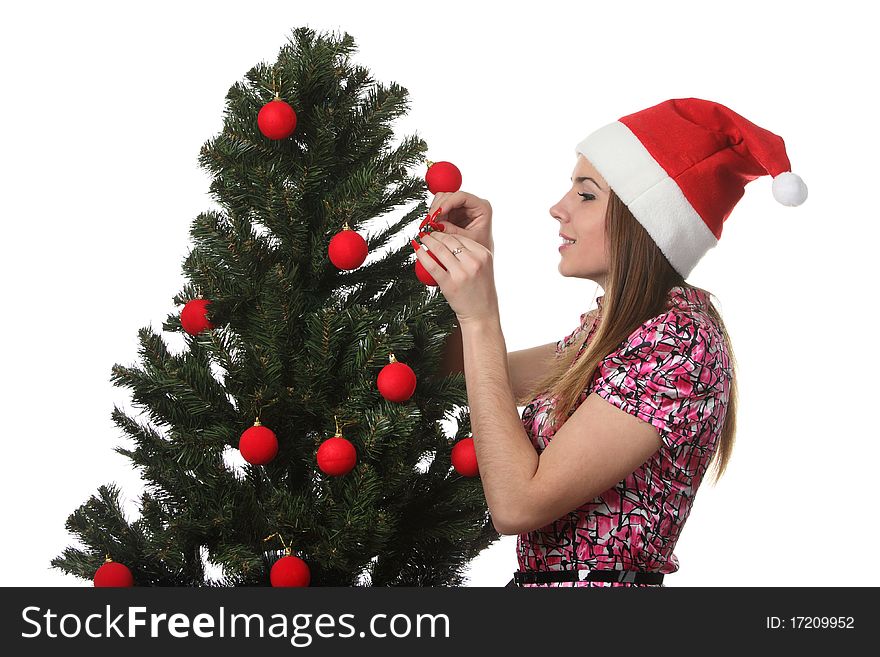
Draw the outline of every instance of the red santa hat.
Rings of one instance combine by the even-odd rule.
[[[697,98],[669,99],[639,112],[627,115],[593,132],[577,145],[576,152],[587,158],[643,226],[674,268],[685,278],[708,250],[716,246],[721,236],[724,222],[744,193],[744,185],[760,176],[772,175],[772,196],[783,205],[798,206],[807,199],[807,189],[802,179],[792,171],[782,137],[752,123],[721,104]]]

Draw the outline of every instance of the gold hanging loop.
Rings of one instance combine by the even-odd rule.
[[[291,552],[290,548],[288,547],[280,533],[277,532],[270,535],[263,539],[264,542],[268,541],[273,538],[278,537],[284,547],[284,549],[286,554],[290,554]]]

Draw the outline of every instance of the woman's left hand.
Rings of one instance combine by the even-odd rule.
[[[420,240],[439,260],[443,267],[435,261],[423,246],[416,250],[416,255],[425,269],[436,281],[450,306],[455,312],[460,324],[471,323],[499,317],[498,303],[494,277],[492,252],[481,244],[463,235],[452,235],[436,230],[421,236]],[[456,254],[451,252],[458,248],[462,250]]]

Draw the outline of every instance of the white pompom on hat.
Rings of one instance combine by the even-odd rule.
[[[782,137],[752,123],[720,103],[696,98],[668,100],[624,117],[593,132],[577,145],[576,152],[587,158],[643,226],[674,268],[685,278],[707,251],[718,244],[724,223],[743,194],[745,185],[763,175],[772,175],[772,194],[779,203],[788,206],[798,206],[807,199],[807,187],[799,175],[792,173]]]
[[[806,185],[799,175],[790,172],[783,172],[773,178],[772,185],[772,192],[775,199],[782,204],[788,206],[797,206],[803,203],[806,199],[808,194]]]

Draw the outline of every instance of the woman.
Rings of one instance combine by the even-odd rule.
[[[579,143],[571,188],[549,211],[560,224],[560,273],[597,282],[604,290],[595,312],[582,313],[580,326],[559,342],[508,354],[501,331],[492,267],[491,207],[487,201],[462,191],[436,195],[430,213],[439,207],[443,230],[425,235],[417,255],[458,316],[471,421],[480,475],[493,523],[500,533],[517,535],[518,570],[508,586],[663,586],[663,575],[679,570],[674,548],[710,462],[716,465],[715,482],[722,476],[733,446],[736,404],[735,368],[729,335],[707,292],[684,281],[701,257],[719,241],[723,224],[750,181],[761,175],[773,175],[773,196],[785,205],[798,205],[806,199],[806,186],[791,170],[782,139],[715,102],[691,98],[669,100],[605,125]],[[528,404],[520,419],[516,404]],[[430,247],[439,262],[422,252]]]

